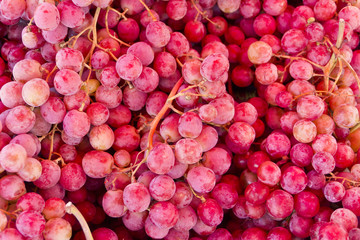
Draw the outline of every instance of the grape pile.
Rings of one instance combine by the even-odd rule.
[[[193,240],[277,240],[303,239],[324,240],[360,240],[360,142],[360,15],[360,1],[310,0],[297,1],[277,0],[0,0],[0,240],[134,240],[138,239]]]

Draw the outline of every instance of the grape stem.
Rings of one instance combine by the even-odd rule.
[[[153,21],[157,21],[156,17],[154,16],[150,9],[143,0],[139,0],[139,1],[145,8],[146,9],[153,20]]]
[[[171,91],[166,102],[160,111],[156,116],[152,122],[148,137],[148,146],[149,152],[153,147],[153,136],[156,130],[157,126],[162,118],[165,114],[167,110],[168,110],[174,99],[175,98],[173,98],[178,90],[182,84],[184,80],[182,77],[177,81],[177,82]]]
[[[79,222],[80,224],[86,239],[87,240],[94,240],[89,227],[85,219],[81,213],[75,206],[72,202],[68,202],[65,206],[65,209],[68,214],[70,214],[74,215]]]
[[[111,38],[119,42],[119,43],[128,47],[130,47],[130,45],[124,42],[112,35],[111,34],[109,30],[108,23],[108,16],[110,9],[113,11],[114,11],[124,18],[124,20],[127,20],[127,17],[126,19],[125,14],[128,10],[129,9],[125,9],[124,13],[120,13],[120,12],[112,8],[108,7],[106,12],[105,19],[105,25],[107,32],[110,37]]]
[[[156,116],[151,123],[151,127],[149,131],[148,140],[148,145],[146,150],[146,154],[144,158],[141,162],[137,164],[137,166],[133,172],[132,173],[132,183],[135,179],[135,174],[142,164],[145,163],[150,151],[153,147],[153,137],[158,125],[160,121],[163,117],[170,107],[174,98],[173,98],[178,90],[182,84],[184,80],[182,76],[174,86],[169,94],[168,98],[167,98],[166,102],[162,108]]]

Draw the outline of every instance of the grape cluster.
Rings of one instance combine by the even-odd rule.
[[[154,239],[177,240],[274,240],[279,239],[360,240],[360,153],[360,77],[360,5],[357,1],[307,0],[294,2],[283,0],[59,0],[0,0],[0,240],[111,240]]]

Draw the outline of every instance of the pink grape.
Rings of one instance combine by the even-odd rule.
[[[200,68],[200,72],[201,74],[206,80],[211,82],[218,81],[221,75],[222,75],[227,71],[229,70],[229,62],[223,54],[215,53],[208,55],[205,59],[204,59]]]
[[[29,182],[33,182],[40,178],[40,177],[42,173],[42,166],[40,162],[37,159],[33,158],[30,157],[25,160],[25,164],[23,168],[18,171],[17,174],[25,181]]]
[[[54,80],[54,84],[56,91],[63,95],[70,95],[74,94],[78,91],[79,91],[82,84],[79,74],[72,70],[68,69],[62,69],[56,73]]]
[[[199,217],[206,225],[211,226],[216,226],[220,224],[222,222],[224,213],[222,209],[216,200],[209,198],[198,206],[197,211]]]
[[[164,229],[168,229],[174,226],[175,226],[176,222],[178,221],[179,215],[177,208],[170,202],[157,202],[150,208],[149,215],[150,220],[158,227]]]
[[[125,54],[118,59],[116,63],[116,70],[120,77],[128,81],[133,81],[140,76],[141,73],[143,68],[141,61],[136,56],[129,53]]]
[[[102,205],[105,212],[108,216],[113,217],[122,217],[125,213],[125,206],[123,202],[123,191],[121,190],[110,190],[105,193],[103,198],[102,201]]]
[[[82,64],[84,60],[82,53],[78,50],[70,48],[64,48],[62,49],[56,53],[56,64],[59,69],[69,69],[78,72],[80,71]]]
[[[58,198],[50,198],[45,201],[45,206],[42,212],[42,213],[47,220],[55,218],[60,218],[64,216],[65,214],[65,203],[62,199]]]
[[[10,110],[8,115],[7,115],[5,120],[6,126],[10,131],[16,134],[20,134],[29,132],[33,127],[35,124],[35,114],[27,107],[22,105],[13,108]]]
[[[170,40],[170,32],[166,25],[162,22],[158,21],[152,21],[154,22],[150,22],[146,27],[146,37],[149,42],[155,47],[163,47],[167,45],[167,44]]]
[[[190,170],[187,175],[187,180],[190,186],[196,191],[200,193],[205,193],[209,192],[214,188],[216,179],[215,178],[215,173],[210,169],[206,167],[199,166],[191,169]]]
[[[39,4],[34,13],[34,21],[38,28],[48,31],[56,29],[56,28],[60,23],[60,14],[58,9],[57,9],[55,5],[47,2],[42,2],[44,3]]]
[[[10,143],[7,145],[1,150],[0,155],[0,163],[2,168],[9,172],[17,172],[24,168],[25,166],[27,155],[26,151],[24,147],[18,144],[14,143]]]
[[[72,234],[72,230],[71,226],[69,222],[62,218],[53,218],[46,222],[44,232],[43,230],[43,235],[45,239],[55,239],[61,237],[65,239],[70,239]]]
[[[254,64],[259,64],[266,63],[271,59],[272,55],[272,49],[267,43],[260,41],[258,41],[251,44],[248,49],[248,56],[250,61]]]
[[[43,160],[45,161],[41,161],[42,171],[41,175],[34,183],[36,186],[42,189],[47,189],[52,187],[56,185],[58,182],[60,178],[61,174],[61,170],[59,166],[54,162],[50,160]]]
[[[185,164],[193,164],[199,161],[201,157],[203,150],[201,146],[196,140],[187,138],[185,138],[176,142],[175,147],[175,156],[178,161]]]
[[[45,228],[45,220],[43,216],[38,212],[34,211],[25,211],[21,213],[20,213],[16,221],[16,226],[19,231],[23,236],[28,237],[35,237],[41,234]]]
[[[16,175],[5,175],[7,176],[3,176],[0,180],[0,197],[8,201],[15,200],[16,200],[26,193],[26,190],[25,185],[22,179]]]
[[[84,156],[82,160],[82,167],[86,175],[93,178],[103,178],[112,171],[112,167],[114,163],[114,159],[113,158],[109,153],[95,150],[92,151],[88,152],[84,155]]]
[[[161,143],[157,145],[151,150],[147,159],[147,165],[150,170],[155,173],[160,174],[164,174],[168,173],[175,163],[175,157],[173,152],[170,146],[169,145]]]
[[[123,199],[125,206],[130,210],[128,211],[136,212],[140,212],[144,211],[149,207],[151,199],[150,194],[147,188],[141,183],[131,183],[125,187],[123,194]]]
[[[270,193],[270,194],[266,201],[266,206],[267,210],[271,216],[275,219],[279,220],[283,219],[287,217],[292,213],[294,206],[294,200],[292,196],[287,192],[279,189]]]
[[[149,191],[151,195],[155,200],[160,201],[167,201],[171,199],[175,193],[176,189],[176,186],[174,181],[169,176],[165,175],[160,175],[156,177],[150,182],[149,189]]]
[[[35,78],[25,83],[22,89],[22,96],[25,102],[29,105],[33,107],[37,107],[43,105],[48,99],[50,95],[50,89],[48,83],[44,80],[39,78]]]

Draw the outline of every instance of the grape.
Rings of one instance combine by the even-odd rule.
[[[195,21],[191,20],[187,22],[184,29],[184,34],[188,40],[189,41],[194,43],[198,43],[199,42],[205,37],[206,33],[206,29],[203,23],[199,21]]]
[[[164,229],[168,229],[174,226],[175,226],[176,222],[178,221],[179,215],[177,208],[170,202],[157,202],[150,208],[149,215],[150,220],[158,227]]]
[[[25,46],[30,49],[38,48],[39,47],[44,43],[44,39],[41,34],[41,31],[34,25],[32,25],[28,27],[24,27],[21,34],[22,41]]]
[[[50,91],[48,83],[44,80],[39,78],[35,78],[23,84],[22,92],[22,96],[25,102],[29,105],[35,107],[43,105],[48,99],[50,95]]]
[[[275,32],[276,28],[276,24],[275,20],[271,15],[264,13],[265,14],[260,14],[254,19],[253,26],[255,33],[260,36],[263,36],[267,34],[272,34]]]
[[[0,180],[0,197],[8,201],[15,200],[17,199],[26,193],[26,190],[25,185],[22,179],[16,175],[6,175],[8,176],[3,176]]]
[[[133,54],[135,56],[141,61],[144,66],[148,66],[149,65],[153,62],[154,58],[154,52],[150,45],[144,42],[137,42],[133,44],[128,48],[127,53]]]
[[[201,145],[203,153],[204,152],[206,152],[213,148],[217,144],[218,138],[218,134],[214,128],[206,125],[204,125],[200,134],[195,140]]]
[[[185,207],[189,205],[191,202],[193,198],[193,195],[189,187],[186,183],[182,182],[176,182],[175,185],[176,185],[176,189],[174,194],[170,201],[172,203],[178,208],[180,209]]]
[[[340,127],[345,128],[350,128],[356,125],[359,120],[359,112],[357,108],[348,104],[343,104],[336,107],[333,113],[333,119],[336,124]]]
[[[218,53],[214,53],[209,55],[208,55],[203,61],[200,68],[200,73],[206,80],[211,82],[218,81],[223,74],[229,70],[229,62],[223,54]]]
[[[56,53],[56,64],[59,69],[69,69],[78,72],[81,70],[81,67],[84,60],[82,53],[78,50],[70,48],[64,48],[62,49]]]
[[[294,166],[290,166],[283,171],[280,182],[282,188],[288,192],[292,194],[296,194],[299,193],[304,190],[307,185],[308,180],[306,174],[301,168]]]
[[[311,147],[309,145],[302,143],[298,143],[294,145],[293,145],[290,151],[290,158],[292,162],[296,165],[300,167],[304,167],[310,164],[313,155],[313,151]]]
[[[230,209],[234,207],[236,205],[238,197],[238,193],[237,193],[235,188],[230,185],[226,183],[218,183],[214,188],[211,193],[211,197],[214,198],[223,209]]]
[[[360,188],[358,187],[354,187],[347,190],[343,199],[342,202],[343,207],[350,210],[357,216],[359,216],[360,214],[360,205],[358,201],[360,196],[359,194],[360,190]]]
[[[45,206],[45,202],[44,200],[39,194],[31,192],[32,193],[27,193],[20,197],[17,202],[16,205],[17,208],[22,210],[23,211],[29,211],[42,212]]]
[[[128,211],[137,212],[142,212],[146,210],[149,207],[151,199],[150,194],[147,188],[141,183],[131,183],[125,187],[123,194],[123,199],[125,206],[130,210]]]
[[[50,31],[56,29],[60,23],[60,15],[59,11],[54,4],[48,3],[49,2],[44,2],[40,4],[39,4],[34,13],[34,21],[37,27],[43,30]]]
[[[115,137],[115,141],[112,147],[117,151],[118,150],[123,149],[129,152],[133,151],[139,146],[140,140],[140,136],[134,127],[129,125],[123,125],[115,130],[114,133]]]
[[[283,219],[287,217],[292,213],[294,206],[294,200],[292,196],[287,192],[279,189],[270,193],[270,194],[266,201],[266,208],[268,212],[275,220],[279,220]]]
[[[262,5],[263,10],[268,14],[272,15],[273,16],[277,16],[281,14],[286,10],[287,6],[287,1],[283,0],[279,1],[273,0],[265,0]]]
[[[158,21],[152,21],[154,22],[150,22],[146,27],[146,37],[149,42],[155,47],[161,48],[162,47],[166,46],[167,44],[170,40],[170,32],[166,25],[162,22]]]
[[[89,135],[89,140],[92,147],[97,150],[108,150],[113,145],[114,141],[114,134],[113,130],[106,124],[102,124],[104,125],[95,126],[90,130]]]
[[[16,221],[16,226],[19,231],[23,236],[28,237],[35,237],[41,234],[45,228],[45,220],[43,216],[38,212],[34,211],[25,211],[21,213],[20,213]]]
[[[329,182],[328,182],[323,189],[324,195],[326,199],[330,202],[337,202],[341,201],[344,197],[346,192],[344,185],[339,182],[333,181]]]
[[[11,109],[6,117],[5,122],[7,128],[12,132],[16,134],[21,134],[29,132],[33,127],[35,124],[35,115],[28,107],[21,105],[22,106],[18,106]]]
[[[62,2],[57,5],[58,10],[59,10],[61,22],[64,26],[71,28],[78,27],[83,24],[83,23],[85,19],[85,13],[82,8],[81,8],[70,1],[68,2]]]
[[[141,61],[136,56],[131,54],[132,53],[127,53],[122,56],[117,60],[116,65],[116,70],[120,77],[128,81],[133,81],[140,76],[141,73],[143,68]]]
[[[273,132],[266,138],[265,147],[266,150],[269,155],[275,158],[280,158],[280,157],[288,155],[290,151],[291,145],[289,138],[284,134],[276,132]]]
[[[313,74],[313,68],[311,64],[303,60],[298,60],[293,62],[292,62],[289,68],[289,72],[291,76],[295,79],[304,80],[308,80],[312,78]]]
[[[0,91],[0,97],[2,101],[3,104],[7,107],[11,108],[15,107],[19,105],[25,104],[24,100],[23,100],[21,92],[22,92],[23,84],[18,82],[9,82],[5,84],[4,84]]]
[[[310,227],[312,226],[313,222],[314,221],[310,218],[307,218],[299,216],[297,213],[295,213],[290,217],[289,228],[290,232],[297,237],[307,238],[310,234]]]
[[[314,194],[308,191],[304,191],[295,195],[294,202],[294,209],[295,209],[298,216],[306,218],[311,218],[315,216],[319,211],[320,205],[318,197]]]
[[[90,120],[90,123],[95,126],[98,126],[103,124],[108,120],[110,116],[110,112],[109,110],[104,104],[96,102],[97,103],[91,103],[86,110],[86,112]]]
[[[293,130],[293,134],[296,140],[302,143],[308,143],[312,142],[315,138],[317,133],[316,130],[316,125],[310,121],[302,119],[302,120],[297,121],[294,125]]]
[[[61,174],[59,182],[63,187],[65,190],[70,191],[75,191],[79,189],[85,184],[86,180],[86,176],[84,171],[79,164],[75,163],[68,163],[66,166],[61,169]]]
[[[334,132],[335,128],[335,124],[333,120],[329,115],[323,114],[317,119],[312,122],[316,125],[316,126],[318,134],[331,134]]]
[[[318,152],[314,154],[312,158],[312,165],[315,170],[320,173],[324,174],[328,174],[334,170],[335,166],[335,161],[333,157],[330,153],[326,152]]]
[[[66,37],[68,33],[68,28],[64,26],[64,25],[60,23],[54,30],[46,31],[47,30],[42,30],[42,36],[46,41],[47,42],[53,44],[57,44],[63,41]]]
[[[177,67],[175,58],[169,53],[167,52],[161,52],[156,54],[153,62],[153,66],[154,70],[158,73],[159,77],[163,78],[167,78],[174,74],[176,70]]]
[[[273,186],[277,184],[280,180],[281,175],[281,171],[279,167],[274,163],[270,161],[265,161],[258,167],[257,172],[258,177],[260,182],[261,182],[270,186]]]
[[[266,199],[270,192],[269,187],[264,184],[260,182],[254,182],[247,186],[244,193],[247,202],[256,205],[262,204],[266,202]]]
[[[357,240],[359,237],[360,229],[358,228],[354,228],[352,229],[348,232],[349,238],[351,240]]]
[[[26,6],[26,1],[22,0],[14,0],[16,1],[8,0],[4,0],[6,1],[2,1],[0,5],[0,12],[3,17],[10,20],[14,20],[21,17],[24,12],[25,12]]]
[[[147,211],[139,212],[133,212],[127,211],[123,217],[122,216],[122,220],[127,229],[131,230],[132,231],[138,231],[144,228],[146,217],[147,219],[148,213]]]
[[[65,214],[65,203],[62,199],[58,198],[50,198],[46,200],[44,209],[43,209],[42,213],[47,220],[53,219],[56,218],[60,218],[64,216]]]
[[[45,239],[55,239],[59,238],[68,240],[71,238],[72,234],[72,230],[71,226],[69,222],[62,218],[53,218],[46,222],[44,232],[43,230],[43,235]]]
[[[300,98],[298,101],[296,110],[300,117],[309,120],[314,120],[320,117],[323,113],[325,109],[324,103],[322,99],[316,96],[312,95],[307,95],[305,96]]]
[[[131,18],[127,18],[127,19],[122,20],[118,23],[117,28],[118,36],[119,34],[120,38],[126,42],[133,42],[138,38],[140,29],[138,24],[135,20]]]
[[[250,62],[254,64],[261,64],[266,63],[271,59],[272,55],[272,50],[271,46],[264,42],[260,41],[256,41],[250,45],[247,52]]]
[[[209,226],[215,226],[219,225],[222,221],[223,217],[223,211],[219,204],[214,199],[208,198],[210,199],[206,199],[206,201],[202,203],[198,206],[197,211],[199,217],[203,223]]]
[[[18,175],[25,181],[29,182],[33,182],[40,178],[40,177],[42,173],[42,166],[40,162],[37,159],[33,158],[26,158],[25,162],[24,167],[17,172]]]
[[[213,170],[214,173],[218,175],[222,175],[226,173],[229,169],[231,164],[231,157],[229,153],[225,150],[221,148],[220,148],[215,147],[210,150],[204,153],[203,158],[203,162],[202,162],[204,166],[212,170]]]
[[[26,162],[27,154],[25,148],[19,144],[14,143],[10,143],[3,148],[2,149],[0,153],[0,161],[1,167],[5,170],[9,172],[17,172],[24,168]]]
[[[189,170],[188,174],[187,175],[187,180],[190,186],[197,192],[202,193],[206,193],[212,191],[216,183],[215,174],[212,170],[206,167],[201,166],[197,166]]]
[[[72,70],[68,69],[63,69],[59,71],[55,74],[54,80],[54,84],[56,91],[63,95],[70,95],[74,94],[78,91],[79,91],[82,84],[79,74]]]
[[[61,170],[59,166],[54,162],[50,160],[43,160],[42,162],[41,160],[42,171],[41,175],[34,183],[36,186],[42,189],[47,189],[52,187],[56,185],[58,182],[60,178],[61,174]]]
[[[200,118],[196,113],[192,112],[185,112],[179,119],[178,130],[181,136],[185,138],[197,138],[200,134],[202,130],[202,122]],[[191,130],[191,131],[188,130],[192,129]]]
[[[113,170],[112,172],[105,177],[104,185],[107,190],[123,190],[126,186],[126,185],[130,183],[130,177],[124,173],[121,172],[116,170]]]
[[[108,88],[102,85],[98,87],[95,94],[95,98],[97,102],[103,103],[106,107],[110,109],[115,108],[119,106],[122,100],[122,94],[121,89],[117,86],[116,86],[113,88]]]
[[[334,2],[327,0],[321,0],[317,2],[314,7],[314,12],[316,20],[321,21],[325,21],[331,19],[334,15],[336,11],[336,5]]]
[[[144,226],[146,234],[152,238],[155,239],[161,239],[165,237],[168,234],[169,230],[168,228],[162,228],[158,227],[151,221],[150,217],[148,217],[145,222],[145,226]]]
[[[155,70],[149,67],[144,67],[140,76],[133,81],[134,86],[140,91],[147,93],[152,92],[156,89],[159,83],[159,76]]]
[[[181,163],[188,164],[192,164],[196,163],[200,160],[203,150],[201,146],[196,140],[187,138],[185,138],[176,142],[175,147],[175,159]]]
[[[230,126],[227,137],[228,142],[227,143],[233,144],[236,149],[236,153],[243,153],[247,152],[255,138],[255,132],[253,128],[248,124],[243,122],[236,122]]]
[[[169,115],[162,121],[162,122],[160,126],[160,135],[168,142],[175,142],[179,140],[180,140],[181,136],[179,133],[178,128],[178,124],[180,116],[177,114],[173,113]]]
[[[170,146],[169,145],[160,143],[161,144],[156,145],[153,149],[152,148],[147,159],[147,165],[150,170],[155,173],[160,174],[164,174],[168,173],[175,163],[175,157],[173,152]]]
[[[125,206],[123,202],[123,191],[121,190],[108,190],[104,195],[102,201],[102,206],[106,214],[111,217],[122,217],[125,213]]]
[[[104,178],[107,174],[111,173],[114,162],[113,158],[109,153],[95,150],[88,152],[84,155],[84,156],[82,160],[82,167],[86,175],[93,178]]]

